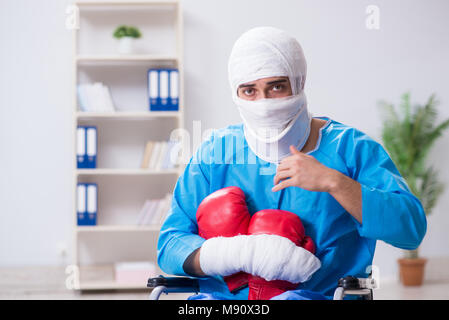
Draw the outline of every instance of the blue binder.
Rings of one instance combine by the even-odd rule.
[[[98,193],[98,189],[97,184],[93,183],[77,183],[77,226],[93,226],[97,224],[97,211]]]
[[[93,126],[77,126],[77,168],[83,169],[88,168],[92,169],[97,167],[97,128]]]
[[[93,183],[88,183],[87,186],[86,190],[87,194],[87,216],[86,225],[88,225],[92,226],[97,224],[97,214],[98,192],[98,188],[97,184]]]
[[[77,225],[82,226],[82,225],[86,225],[87,215],[87,191],[86,184],[82,183],[78,183],[77,186]]]
[[[174,110],[179,110],[179,71],[176,69],[171,69],[169,72],[169,79],[170,77],[169,86],[169,109]]]
[[[149,69],[148,72],[148,90],[149,102],[150,110],[153,111],[156,109],[160,106],[159,89],[159,70],[157,69]]]
[[[179,73],[178,69],[167,68],[165,69],[148,69],[148,92],[150,111],[179,111]]]
[[[76,154],[77,160],[77,168],[86,168],[87,163],[86,152],[86,131],[84,127],[78,126],[77,129],[77,150]]]
[[[97,128],[92,126],[88,126],[90,127],[85,127],[86,131],[86,168],[96,168],[97,166]]]

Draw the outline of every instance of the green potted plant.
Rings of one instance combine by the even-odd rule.
[[[134,27],[135,26],[119,25],[115,30],[113,34],[114,37],[119,40],[119,48],[118,46],[119,53],[124,54],[128,54],[133,53],[134,49],[134,44],[135,40],[141,37],[141,33],[138,28]]]
[[[393,105],[383,101],[379,103],[383,110],[384,119],[382,133],[382,138],[384,146],[412,191],[420,200],[427,216],[430,214],[443,190],[443,185],[438,179],[436,168],[426,164],[427,157],[435,142],[449,126],[449,118],[438,125],[436,123],[438,113],[436,107],[438,103],[432,94],[425,105],[411,106],[409,93],[404,93],[401,98],[401,103],[398,109]],[[420,258],[418,249],[414,250],[405,250],[405,257],[398,260],[401,282],[405,285],[421,285],[423,280],[426,259]]]

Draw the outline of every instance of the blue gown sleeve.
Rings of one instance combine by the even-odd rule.
[[[198,235],[198,228],[196,218],[196,211],[200,203],[209,193],[209,169],[207,165],[207,161],[210,157],[210,151],[211,139],[202,144],[198,151],[190,160],[183,173],[177,182],[173,193],[173,197],[171,207],[163,224],[159,235],[157,257],[159,266],[165,272],[173,275],[188,276],[183,269],[184,261],[192,252],[200,247],[205,240]]]
[[[353,136],[353,148],[347,148],[346,158],[353,179],[361,183],[362,195],[362,225],[354,218],[360,235],[367,238],[381,240],[396,247],[409,250],[415,249],[419,246],[426,232],[427,224],[425,213],[421,204],[417,197],[412,194],[406,182],[400,174],[392,160],[382,146],[367,136],[359,132]]]

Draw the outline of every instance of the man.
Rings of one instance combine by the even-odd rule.
[[[312,118],[308,111],[304,88],[306,76],[306,63],[300,44],[285,32],[271,27],[260,27],[246,32],[235,43],[229,61],[229,77],[233,97],[244,123],[215,131],[192,158],[176,185],[171,209],[161,230],[158,246],[158,263],[166,273],[199,276],[201,292],[214,292],[231,299],[245,299],[248,295],[247,288],[231,294],[222,278],[232,272],[257,269],[257,264],[264,263],[269,267],[270,279],[276,279],[286,270],[299,279],[308,279],[297,287],[331,296],[340,277],[347,275],[366,277],[366,267],[371,265],[377,240],[382,240],[394,246],[405,249],[414,249],[421,243],[426,231],[426,218],[419,200],[412,194],[388,155],[380,145],[360,131],[327,118]],[[244,191],[250,215],[262,209],[279,209],[293,212],[299,216],[307,233],[317,245],[315,255],[308,252],[300,252],[290,261],[310,261],[309,267],[295,268],[292,262],[276,259],[260,261],[281,249],[260,248],[260,243],[224,238],[212,241],[199,237],[195,213],[201,201],[212,192],[229,186],[237,186]],[[238,257],[242,247],[251,249],[251,257]]]

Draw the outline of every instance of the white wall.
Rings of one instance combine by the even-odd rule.
[[[0,265],[56,264],[60,261],[56,251],[58,241],[70,243],[71,235],[72,190],[71,131],[72,124],[71,115],[71,33],[65,29],[65,8],[68,1],[18,1],[0,1],[0,26],[2,42],[0,53],[0,155]]]
[[[380,98],[396,103],[402,93],[409,90],[415,103],[423,103],[431,93],[436,92],[442,104],[440,108],[441,119],[449,117],[449,62],[449,21],[447,17],[449,2],[445,0],[364,1],[360,0],[291,1],[232,0],[222,1],[200,0],[184,0],[186,91],[186,126],[191,129],[193,120],[201,120],[203,129],[222,127],[240,120],[232,103],[227,77],[227,60],[233,43],[240,34],[251,27],[269,25],[284,29],[296,36],[302,45],[308,62],[308,75],[306,90],[311,111],[316,115],[325,115],[344,123],[356,127],[379,140],[381,121],[376,103]],[[9,0],[0,2],[0,25],[2,44],[0,64],[0,136],[1,142],[0,173],[0,265],[61,264],[56,248],[59,242],[71,244],[71,208],[72,204],[70,143],[71,131],[71,33],[65,29],[65,8],[69,1],[51,0]],[[436,145],[430,159],[439,169],[441,178],[448,186],[428,222],[428,233],[422,245],[422,256],[449,256],[449,216],[445,210],[449,205],[449,168],[445,165],[449,159],[449,132]],[[402,251],[379,242],[375,260],[383,277],[392,277],[396,272],[396,259]],[[365,26],[366,6],[373,4],[380,7],[380,31],[368,30]]]

